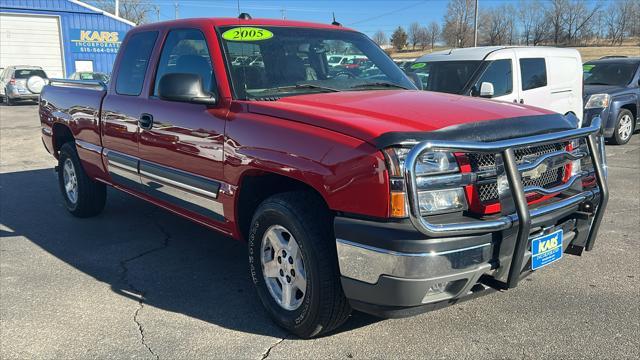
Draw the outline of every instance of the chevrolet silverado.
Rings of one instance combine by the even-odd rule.
[[[96,216],[104,209],[108,185],[248,244],[248,267],[259,298],[276,323],[303,338],[322,335],[340,326],[354,309],[384,317],[402,317],[441,307],[497,289],[515,288],[521,278],[562,258],[563,254],[579,255],[593,248],[608,196],[599,119],[580,129],[577,118],[519,104],[504,104],[455,95],[420,91],[380,48],[364,35],[341,26],[276,20],[241,18],[188,19],[137,26],[127,34],[119,51],[110,83],[52,79],[41,94],[39,111],[44,146],[57,160],[58,181],[67,211],[78,217]],[[330,71],[328,55],[346,53],[366,57],[379,71],[375,77]],[[262,58],[260,62],[235,61],[250,57]]]

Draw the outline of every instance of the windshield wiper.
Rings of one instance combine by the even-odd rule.
[[[350,89],[362,88],[371,87],[383,87],[398,88],[408,90],[406,87],[392,83],[386,82],[370,82],[368,83],[358,84],[350,87]]]
[[[585,85],[605,85],[610,86],[611,84],[604,83],[600,82],[595,82],[591,83],[585,83]]]
[[[340,90],[334,88],[326,87],[318,85],[312,84],[305,83],[301,84],[298,84],[289,86],[285,86],[268,89],[265,89],[265,92],[279,92],[298,89],[307,89],[322,90],[328,92],[339,92]]]

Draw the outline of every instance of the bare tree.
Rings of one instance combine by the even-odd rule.
[[[144,0],[120,0],[119,5],[119,15],[124,18],[138,24],[146,23],[151,19],[152,13],[156,10],[153,4]],[[108,12],[113,13],[115,12],[115,2],[112,0],[89,0],[84,2],[86,2]]]
[[[419,42],[420,33],[421,27],[419,23],[418,22],[414,22],[409,25],[408,32],[407,31],[409,43],[412,45],[412,49],[415,49],[416,44],[420,43]]]
[[[475,9],[475,4],[474,0],[449,0],[447,7],[447,11],[445,15],[443,30],[441,34],[448,45],[456,47],[464,47],[473,42],[473,21]]]
[[[533,30],[535,18],[534,17],[534,13],[530,10],[532,10],[533,4],[524,0],[520,0],[518,8],[518,18],[522,32],[522,37],[525,43],[525,45],[529,46],[533,36]]]
[[[626,34],[630,32],[631,24],[638,19],[631,18],[638,16],[638,12],[634,12],[636,5],[634,0],[623,0],[616,2],[612,2],[609,6],[607,12],[607,16],[605,20],[608,30],[607,35],[612,45],[622,45]]]
[[[435,21],[433,21],[429,24],[428,29],[428,33],[430,45],[432,50],[433,50],[436,42],[440,37],[441,33],[440,29],[440,25]]]
[[[420,47],[422,51],[423,50],[430,44],[430,39],[431,37],[429,33],[429,29],[426,27],[420,27],[419,31],[418,29],[417,43]]]
[[[566,2],[566,12],[564,18],[564,29],[567,43],[571,45],[578,44],[583,40],[584,34],[589,32],[590,28],[594,22],[594,18],[600,9],[600,4],[596,3],[589,9],[587,4],[581,0],[574,0]]]
[[[383,31],[379,30],[375,32],[372,39],[374,42],[380,46],[385,45],[388,43],[386,34]]]
[[[548,22],[551,27],[551,31],[554,45],[557,45],[561,42],[563,33],[564,18],[567,11],[567,0],[552,0],[550,5],[547,9],[546,13],[546,17]]]
[[[484,9],[481,11],[480,18],[480,26],[479,31],[482,36],[481,42],[490,45],[495,45],[512,44],[515,30],[514,17],[514,9],[509,3],[501,6]]]
[[[550,35],[550,24],[547,17],[545,16],[546,10],[542,5],[540,1],[534,0],[529,11],[531,12],[533,20],[532,24],[531,33],[531,41],[533,46],[540,45],[547,41]]]

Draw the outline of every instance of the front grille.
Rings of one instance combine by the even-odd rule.
[[[536,179],[528,178],[523,178],[523,186],[538,186],[546,189],[554,187],[561,183],[565,175],[565,166],[555,168],[551,168],[544,172],[541,176]],[[531,162],[543,155],[564,149],[567,145],[561,143],[516,149],[514,152],[518,166],[526,160]],[[491,170],[495,170],[495,154],[485,154],[471,153],[466,155],[468,155],[471,167],[474,172],[479,172]],[[492,203],[498,201],[499,197],[496,180],[495,179],[490,182],[478,185],[477,189],[479,197],[482,203]]]

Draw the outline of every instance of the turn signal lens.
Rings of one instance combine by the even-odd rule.
[[[402,218],[407,216],[406,210],[405,193],[403,192],[391,192],[390,203],[390,216],[393,217]]]

